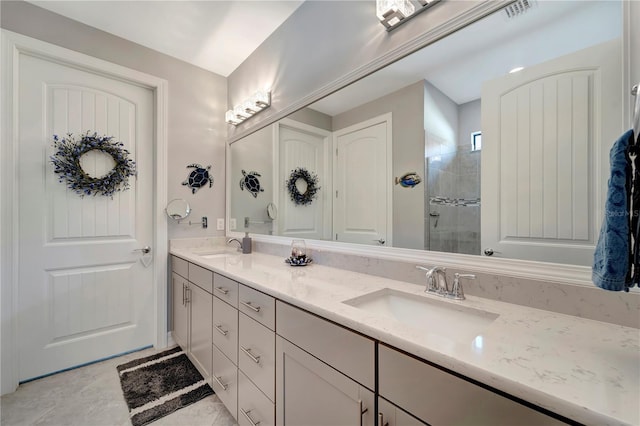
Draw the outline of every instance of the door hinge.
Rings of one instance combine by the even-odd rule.
[[[337,241],[338,239],[338,235],[336,232],[335,240]]]
[[[336,190],[335,193],[335,197],[338,198],[338,190]]]

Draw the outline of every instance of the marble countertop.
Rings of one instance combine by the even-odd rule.
[[[640,330],[471,296],[461,302],[425,294],[422,286],[315,264],[304,267],[290,267],[282,258],[261,253],[241,254],[234,252],[206,259],[202,254],[213,250],[172,248],[171,253],[191,262],[214,271],[402,350],[581,423],[597,425],[640,425]],[[477,337],[450,339],[455,323],[425,324],[425,328],[412,327],[386,316],[375,314],[341,302],[383,289],[391,289],[459,307],[479,310],[498,315],[496,319],[482,328]]]

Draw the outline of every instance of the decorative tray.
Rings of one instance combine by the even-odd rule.
[[[305,266],[312,263],[313,259],[304,257],[300,258],[299,258],[290,257],[285,259],[285,263],[286,263],[292,266]]]

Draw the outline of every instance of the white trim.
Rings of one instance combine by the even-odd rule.
[[[393,193],[394,189],[393,168],[393,144],[392,113],[389,112],[338,130],[333,133],[333,163],[337,164],[337,138],[343,135],[382,123],[386,123],[386,155],[387,157],[385,181],[387,182],[386,195],[387,201],[385,245],[393,246]],[[332,235],[335,235],[337,229],[333,229]],[[332,180],[335,181],[335,175]],[[335,216],[334,218],[334,227],[335,225]],[[334,168],[334,176],[335,174],[335,166]]]
[[[168,82],[163,79],[3,29],[2,32],[2,69],[4,73],[1,77],[3,95],[0,113],[2,125],[2,156],[0,163],[2,167],[0,203],[0,234],[2,238],[0,249],[0,289],[2,330],[1,339],[0,393],[4,394],[16,390],[18,382],[17,354],[15,341],[17,332],[14,318],[17,311],[18,277],[18,225],[19,221],[17,183],[17,113],[18,95],[14,88],[18,80],[19,54],[24,53],[124,81],[151,89],[154,93],[155,137],[154,155],[155,167],[155,207],[153,228],[155,257],[153,276],[154,283],[155,325],[154,346],[159,349],[167,346],[167,268],[168,241],[167,220],[163,210],[167,200],[167,130]]]

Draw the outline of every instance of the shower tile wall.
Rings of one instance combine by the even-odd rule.
[[[425,249],[429,250],[470,254],[480,254],[480,206],[458,206],[436,205],[429,203],[429,199],[433,197],[460,198],[471,199],[480,198],[480,165],[481,155],[480,151],[471,152],[468,146],[458,146],[456,151],[427,157],[425,162],[427,181],[427,195],[425,199],[425,243]]]

